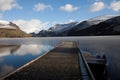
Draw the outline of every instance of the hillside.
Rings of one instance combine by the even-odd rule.
[[[9,29],[0,29],[0,37],[30,37],[30,35],[25,33],[25,32],[22,31],[18,29],[13,30]]]
[[[103,15],[105,16],[101,16],[89,19],[79,22],[74,22],[66,24],[59,24],[58,26],[58,24],[52,27],[51,27],[47,30],[41,30],[38,34],[34,34],[34,36],[90,36],[105,35],[120,35],[120,16],[114,15]]]
[[[67,32],[76,25],[77,25],[78,22],[68,22],[70,23],[61,24],[57,24],[51,27],[47,30],[41,30],[38,34],[32,33],[30,34],[35,37],[35,36],[39,37],[44,36],[56,36],[67,35]],[[64,34],[63,35],[63,33],[64,33]]]
[[[11,22],[0,20],[0,37],[28,37],[32,36],[26,33],[21,30],[20,29],[17,25]]]
[[[81,27],[82,26],[78,25],[70,30],[68,34],[68,36],[85,36],[100,35],[120,35],[120,16],[115,16],[117,17],[113,17],[109,19],[108,19],[97,24],[91,25],[89,27],[82,29],[77,29]]]

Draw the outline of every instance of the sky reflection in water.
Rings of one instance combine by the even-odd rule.
[[[45,53],[54,48],[54,46],[48,45],[38,44],[40,45],[36,44],[24,44],[26,45],[22,44],[24,45],[0,45],[0,77],[10,72],[23,65],[39,56]]]

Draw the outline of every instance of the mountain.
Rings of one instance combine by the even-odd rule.
[[[73,22],[65,24],[57,24],[51,27],[47,30],[42,30],[37,34],[35,35],[40,36],[87,36],[94,35],[92,36],[99,35],[120,35],[120,16],[114,15],[105,15],[101,16],[93,18],[78,22]]]
[[[39,37],[45,37],[56,36],[56,33],[53,31],[46,30],[42,30],[37,34],[34,36],[37,37],[35,36]],[[33,36],[33,35],[32,34],[32,36]]]
[[[93,25],[96,25],[107,20],[111,18],[116,17],[116,15],[103,15],[105,16],[101,16],[93,18],[86,20],[83,21],[76,26],[73,28],[75,28],[79,30],[87,28]]]
[[[61,24],[57,24],[51,27],[47,30],[42,30],[37,34],[36,35],[37,36],[59,36],[66,35],[67,34],[67,30],[68,31],[76,25],[77,25],[78,22],[71,22],[69,23]],[[31,33],[34,37],[35,35],[35,34],[36,33]],[[63,35],[63,33],[64,33],[64,34]]]
[[[26,33],[21,30],[20,29],[17,25],[13,23],[8,21],[0,20],[0,37],[30,37],[30,35]]]
[[[78,22],[69,22],[71,23],[61,24],[57,24],[52,27],[51,27],[47,30],[50,31],[58,33],[58,34],[70,29],[75,26]]]
[[[111,17],[113,16],[110,17],[106,19],[104,18],[106,20],[103,20],[99,22],[98,21],[96,25],[95,23],[94,25],[94,21],[93,24],[88,26],[85,28],[81,28],[82,26],[80,25],[84,23],[81,23],[76,26],[70,30],[69,31],[68,36],[83,36],[98,35],[120,35],[120,16],[115,16]],[[89,23],[89,19],[88,21],[86,21],[84,22]],[[96,23],[96,20],[95,22]]]

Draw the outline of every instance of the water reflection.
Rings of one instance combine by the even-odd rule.
[[[10,72],[25,64],[30,61],[43,54],[54,48],[54,46],[49,45],[45,44],[47,45],[41,44],[25,44],[21,45],[0,45],[0,77],[1,77]]]
[[[0,76],[4,73],[6,73],[19,67],[32,60],[53,48],[53,46],[59,45],[60,41],[79,41],[79,45],[80,49],[86,52],[94,54],[99,53],[105,53],[107,58],[108,64],[108,66],[109,76],[111,80],[120,80],[120,75],[119,77],[120,71],[120,62],[119,64],[120,58],[120,45],[119,40],[120,42],[120,36],[94,36],[90,37],[55,37],[49,38],[51,37],[39,38],[15,38],[0,39],[0,45],[5,46],[3,45],[8,45],[5,47],[4,48],[0,48]],[[6,47],[8,46],[11,46],[11,49],[10,47]],[[13,46],[14,44],[14,48]],[[16,45],[16,49],[15,47]]]
[[[31,45],[22,45],[19,50],[18,50],[13,54],[16,55],[22,56],[30,54],[33,55],[39,55],[41,53],[49,51],[50,48],[51,50],[51,46],[50,45],[44,46],[46,45],[38,45],[35,44]]]
[[[119,55],[120,49],[120,45],[119,40],[120,42],[120,37],[113,37],[109,38],[106,37],[102,38],[94,38],[92,39],[88,38],[90,39],[81,40],[79,41],[79,45],[80,49],[84,52],[90,53],[94,55],[97,54],[104,54],[104,52],[107,58],[107,67],[109,78],[112,80],[120,80],[120,75],[119,77],[120,71],[120,62],[119,64],[120,58],[120,53]]]
[[[5,64],[0,67],[1,68],[0,71],[0,77],[3,76],[8,73],[14,70],[15,68],[11,65],[7,65]]]
[[[0,57],[6,56],[12,54],[13,53],[20,48],[20,45],[0,45]]]

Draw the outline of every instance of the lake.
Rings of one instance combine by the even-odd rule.
[[[107,66],[108,74],[111,80],[120,80],[120,75],[119,77],[120,71],[120,62],[119,64],[120,58],[120,45],[119,40],[120,42],[120,36],[93,36],[87,37],[88,36],[84,37],[51,37],[53,38],[49,37],[31,38],[1,38],[0,41],[0,77],[1,77],[14,70],[15,70],[21,66],[34,59],[40,56],[49,51],[60,44],[61,41],[79,41],[79,47],[81,51],[87,52],[95,55],[96,54],[101,54],[105,53],[107,58]]]

